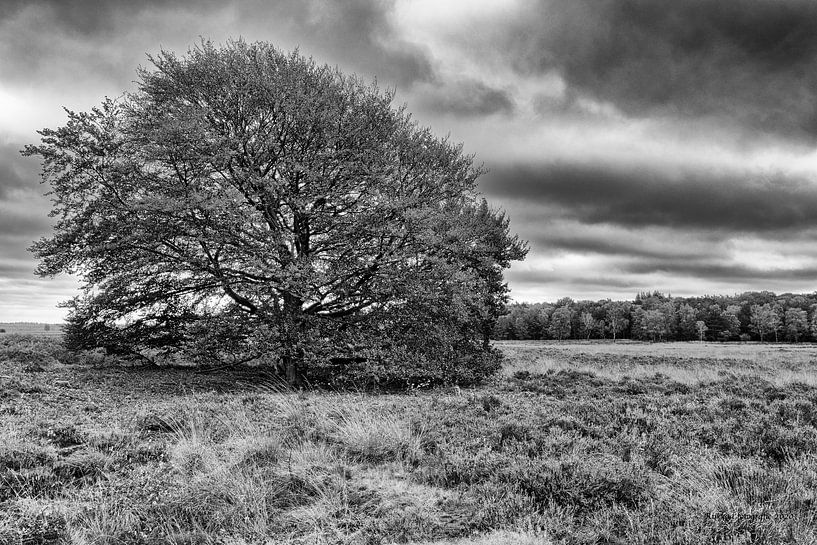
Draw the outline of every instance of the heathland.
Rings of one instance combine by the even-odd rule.
[[[501,373],[480,387],[384,392],[291,391],[258,369],[241,368],[217,373],[141,366],[97,352],[69,353],[53,338],[3,334],[0,338],[0,543],[106,544],[135,543],[442,543],[446,544],[623,543],[814,543],[817,536],[817,349],[812,345],[506,341],[495,344],[507,356]]]

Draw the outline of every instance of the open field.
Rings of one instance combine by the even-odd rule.
[[[17,334],[41,336],[59,338],[62,334],[63,324],[50,324],[30,322],[0,322],[0,328],[3,332],[0,335],[10,335]]]
[[[760,377],[778,386],[797,382],[817,387],[817,345],[811,343],[789,344],[672,342],[668,343],[577,341],[560,342],[551,341],[499,341],[494,344],[505,353],[509,363],[504,367],[504,374],[508,376],[520,371],[542,373],[564,370],[580,370],[614,380],[624,376],[645,378],[660,373],[674,380],[687,384],[721,380],[729,376]]]
[[[153,544],[342,543],[546,544],[551,543],[817,543],[817,390],[801,380],[815,371],[815,349],[781,346],[661,345],[522,342],[497,344],[509,357],[504,373],[481,388],[467,391],[441,390],[394,394],[286,392],[273,378],[240,370],[214,376],[179,370],[121,366],[101,355],[70,356],[51,339],[0,336],[0,543]]]

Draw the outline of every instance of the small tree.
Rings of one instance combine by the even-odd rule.
[[[595,328],[600,338],[606,339],[606,334],[608,330],[608,327],[605,320],[601,319],[596,321]]]
[[[84,296],[73,301],[78,340],[92,342],[93,332],[127,347],[181,347],[214,357],[277,355],[289,381],[297,382],[308,363],[356,353],[382,360],[384,349],[438,363],[473,351],[487,351],[488,336],[503,308],[507,292],[501,271],[526,254],[526,246],[508,231],[508,219],[479,198],[475,186],[482,171],[462,149],[416,125],[402,108],[392,107],[393,95],[294,53],[286,55],[267,44],[236,41],[219,48],[206,41],[182,58],[166,51],[151,60],[154,68],[139,70],[139,90],[85,113],[68,112],[67,126],[41,131],[42,144],[24,150],[43,159],[43,177],[52,187],[56,232],[34,244],[41,276],[76,272],[84,281]]]
[[[596,325],[596,321],[591,313],[584,311],[580,317],[580,321],[582,328],[585,334],[588,341]]]
[[[691,340],[698,337],[697,325],[698,319],[697,313],[695,309],[687,303],[683,303],[679,307],[677,312],[679,337],[683,340]]]
[[[777,335],[780,329],[781,325],[780,317],[776,309],[771,304],[767,303],[762,305],[751,305],[750,328],[758,334],[762,343],[766,334],[774,332],[775,336],[775,341],[777,341]]]
[[[643,324],[644,331],[648,338],[653,342],[657,340],[662,339],[667,332],[667,325],[666,314],[661,310],[655,309],[657,310],[645,310]]]
[[[817,340],[817,304],[815,304],[810,306],[810,314],[809,331],[813,339]]]
[[[698,320],[695,325],[696,325],[696,329],[699,337],[699,342],[702,343],[706,332],[708,329],[704,321]]]
[[[797,343],[801,337],[805,335],[808,330],[809,325],[806,311],[798,308],[788,308],[785,313],[785,330],[786,338],[795,343]]]
[[[625,330],[629,325],[630,304],[626,302],[612,301],[608,301],[604,306],[606,320],[609,330],[612,334],[614,343],[617,337],[617,334]]]
[[[735,307],[731,306],[721,313],[720,317],[721,327],[720,338],[725,341],[730,340],[734,338],[738,338],[740,334],[740,321],[735,310]]]
[[[571,336],[571,324],[574,314],[572,309],[568,306],[562,306],[553,311],[550,321],[548,331],[551,337],[562,340]]]

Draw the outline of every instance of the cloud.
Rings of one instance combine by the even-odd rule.
[[[622,272],[637,275],[662,272],[684,277],[703,278],[709,280],[734,282],[738,281],[750,281],[762,284],[772,281],[813,281],[817,276],[817,266],[809,266],[794,268],[772,268],[762,269],[745,264],[737,263],[723,263],[708,261],[691,261],[683,259],[669,259],[660,261],[636,262],[622,266]]]
[[[583,224],[574,220],[558,218],[550,220],[533,217],[527,221],[519,222],[525,225],[525,230],[531,232],[530,241],[541,253],[554,254],[573,254],[607,256],[627,256],[645,259],[679,259],[699,261],[716,258],[723,255],[729,245],[730,237],[707,231],[681,231],[663,228],[629,228],[604,224],[598,225]],[[673,240],[675,244],[667,245],[666,240]]]
[[[25,158],[20,155],[21,146],[0,143],[0,201],[9,197],[10,193],[23,189],[29,189],[36,188],[38,179],[36,161],[32,161]]]
[[[611,103],[631,116],[707,117],[736,120],[745,126],[764,131],[795,131],[809,136],[817,130],[817,73],[812,69],[817,58],[817,4],[807,0],[737,0],[722,2],[715,0],[692,0],[681,2],[645,0],[546,0],[526,2],[504,29],[491,31],[489,41],[472,40],[481,51],[510,65],[522,78],[558,72],[572,93]]]
[[[402,39],[399,35],[392,17],[395,2],[371,0],[354,0],[336,3],[319,0],[280,0],[271,4],[265,0],[243,5],[239,2],[242,18],[269,26],[304,48],[308,53],[339,61],[398,86],[407,87],[419,81],[430,81],[434,79],[434,71],[429,52],[420,46]]]
[[[762,174],[747,172],[697,171],[693,166],[679,172],[672,168],[664,169],[634,165],[629,167],[555,162],[540,165],[495,167],[481,184],[485,192],[497,198],[541,203],[543,210],[587,224],[606,223],[630,227],[653,226],[750,232],[797,230],[812,226],[817,213],[817,186],[813,181],[780,173]]]
[[[460,78],[447,81],[437,81],[414,91],[414,103],[425,111],[441,114],[447,114],[460,117],[482,117],[499,113],[508,115],[514,111],[515,106],[512,94],[508,89],[495,88],[484,82],[474,78]]]
[[[13,20],[25,11],[33,12],[39,18],[53,20],[61,30],[68,34],[89,37],[109,34],[115,31],[123,18],[130,18],[145,11],[161,8],[170,10],[182,8],[191,4],[182,0],[143,0],[139,2],[133,2],[129,0],[108,0],[101,2],[94,0],[5,0],[4,5],[4,12],[0,14],[0,23]],[[197,9],[209,9],[218,4],[217,0],[197,0]]]
[[[111,81],[124,85],[134,79],[134,71],[138,64],[146,64],[145,53],[155,53],[162,47],[178,51],[195,44],[201,37],[219,42],[232,38],[244,37],[249,40],[265,40],[286,49],[302,46],[303,53],[378,77],[388,84],[409,87],[415,82],[434,80],[434,69],[427,50],[419,45],[401,39],[393,21],[393,3],[374,0],[356,0],[339,3],[327,3],[317,0],[256,0],[225,2],[210,1],[196,2],[151,0],[147,2],[74,0],[38,0],[13,4],[0,19],[0,72],[7,82],[31,81],[32,77],[44,79],[81,73],[87,78]]]
[[[628,277],[626,276],[612,277],[592,273],[587,276],[574,276],[566,277],[556,272],[543,270],[522,270],[518,271],[511,271],[507,276],[509,280],[516,284],[535,286],[540,286],[556,282],[568,284],[575,286],[586,286],[604,289],[608,289],[620,288],[630,290],[636,289],[641,285],[639,279],[633,276]]]

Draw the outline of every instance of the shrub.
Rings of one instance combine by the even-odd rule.
[[[68,542],[68,528],[66,519],[62,514],[51,509],[44,509],[39,506],[18,502],[0,511],[0,543],[12,545],[16,544],[35,545],[61,545]]]
[[[67,457],[58,461],[54,466],[54,471],[56,475],[65,480],[79,481],[86,482],[93,481],[103,476],[111,461],[109,457],[104,454],[97,451],[87,451],[83,450],[72,453]]]
[[[356,460],[371,463],[377,463],[389,460],[403,460],[409,462],[415,462],[422,454],[422,432],[413,428],[410,423],[403,419],[390,414],[378,414],[364,410],[357,410],[341,416],[331,434],[332,439],[342,445],[347,454]]]
[[[591,511],[618,504],[633,508],[638,508],[651,497],[652,490],[647,471],[641,466],[612,458],[576,460],[567,459],[556,462],[544,460],[528,465],[518,465],[512,466],[499,473],[499,480],[529,495],[541,507],[551,504],[574,507],[580,511]]]
[[[306,379],[309,384],[337,389],[364,389],[379,388],[384,389],[429,388],[436,385],[450,385],[469,386],[481,383],[498,372],[502,364],[502,355],[497,351],[468,350],[464,348],[457,352],[438,352],[425,349],[413,349],[406,346],[394,346],[383,350],[368,350],[354,356],[311,361],[307,368]]]

